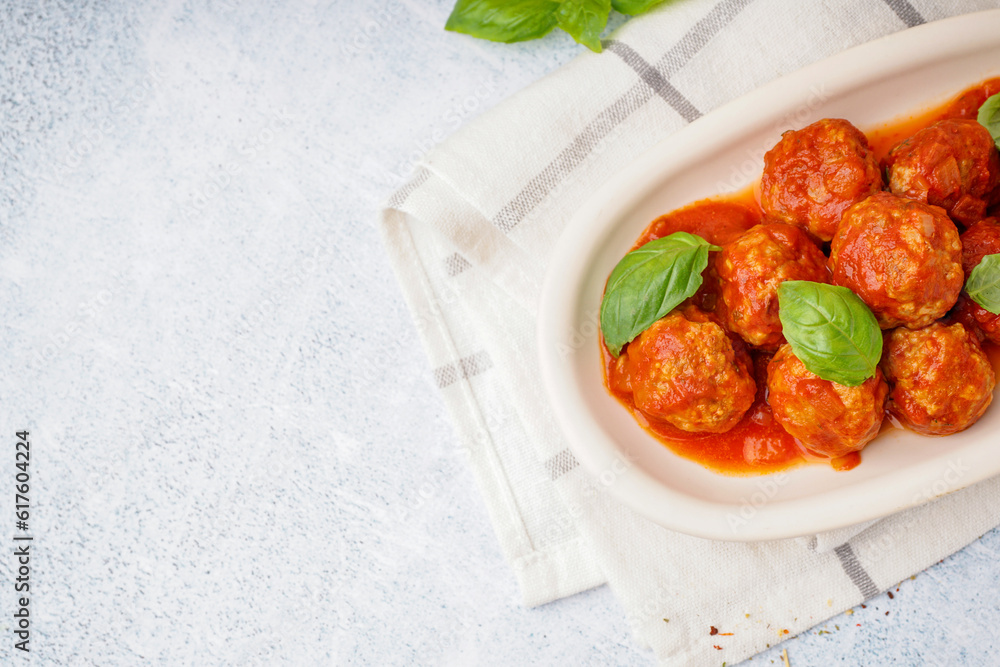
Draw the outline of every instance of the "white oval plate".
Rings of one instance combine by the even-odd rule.
[[[850,472],[836,472],[826,465],[807,465],[787,472],[755,477],[724,477],[675,454],[643,430],[603,386],[596,321],[604,283],[611,270],[653,218],[690,202],[751,184],[760,174],[763,153],[776,143],[782,131],[826,117],[845,117],[864,130],[948,99],[970,85],[1000,74],[1000,9],[952,18],[899,32],[852,49],[789,74],[695,121],[646,153],[605,186],[574,216],[556,248],[543,291],[538,330],[541,367],[548,397],[574,454],[592,474],[615,480],[606,486],[618,499],[666,528],[712,539],[743,541],[773,539],[812,534],[866,521],[912,507],[1000,473],[1000,407],[994,407],[972,428],[947,438],[928,438],[897,429],[884,434],[863,451],[863,463]]]

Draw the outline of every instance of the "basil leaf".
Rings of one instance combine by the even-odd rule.
[[[700,237],[684,232],[676,232],[668,236],[649,242],[625,255],[612,272],[608,280],[600,311],[601,330],[608,348],[615,357],[619,356],[622,347],[697,291],[702,283],[702,271],[707,267],[709,250],[721,250]]]
[[[978,122],[988,130],[992,136],[997,147],[1000,148],[1000,92],[986,99],[979,109],[977,117]]]
[[[965,290],[974,301],[988,311],[995,314],[1000,314],[1000,254],[985,255],[982,260],[970,273],[965,285]]]
[[[779,314],[784,336],[807,369],[821,378],[848,386],[857,386],[875,374],[882,352],[882,334],[874,315],[865,303],[848,288],[809,281],[785,281],[778,286]]]
[[[636,15],[644,13],[657,5],[661,4],[665,0],[611,0],[612,7],[617,11],[623,14],[632,15]]]
[[[529,40],[541,37],[550,32],[558,23],[557,14],[560,7],[560,2],[548,0],[458,0],[445,26],[446,30],[467,34],[478,38],[507,43]]]
[[[600,34],[606,26],[611,8],[624,14],[638,15],[665,1],[658,0],[457,0],[445,26],[446,30],[463,33],[476,37],[501,42],[516,42],[534,39],[546,35],[557,25],[568,33],[578,42],[597,52],[601,52]]]
[[[611,0],[563,0],[557,13],[558,26],[568,33],[579,43],[598,53],[602,51],[600,36],[607,23],[611,7]]]

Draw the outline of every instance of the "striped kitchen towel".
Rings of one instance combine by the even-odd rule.
[[[541,388],[535,348],[535,313],[549,254],[571,215],[595,188],[654,143],[725,102],[804,65],[871,39],[937,18],[993,7],[992,1],[849,0],[808,3],[785,0],[685,0],[666,3],[650,15],[629,22],[606,42],[604,54],[581,53],[580,57],[496,107],[430,153],[409,183],[392,195],[381,215],[381,229],[392,261],[501,543],[528,605],[537,605],[607,582],[623,604],[637,638],[670,664],[733,664],[775,641],[777,627],[795,634],[871,596],[948,555],[1000,523],[1000,480],[989,481],[873,524],[812,538],[747,544],[708,541],[665,530],[617,503],[603,490],[622,471],[612,468],[595,478],[580,468],[554,423]],[[725,638],[725,656],[712,647],[721,641],[703,631],[710,624],[736,632]],[[727,178],[736,190],[755,176],[735,169]]]

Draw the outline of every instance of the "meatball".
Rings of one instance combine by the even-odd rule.
[[[963,246],[962,261],[966,281],[971,272],[986,255],[1000,253],[1000,221],[990,216],[969,227],[960,237]],[[971,299],[963,291],[952,313],[953,317],[979,336],[1000,345],[1000,316],[987,310]]]
[[[741,342],[730,337],[721,326],[704,313],[692,307],[674,310],[637,337],[627,348],[629,381],[636,407],[649,416],[661,419],[684,431],[721,433],[727,431],[737,424],[754,401],[756,388],[752,373],[752,363]]]
[[[989,217],[977,222],[960,235],[960,239],[962,246],[962,265],[966,280],[973,269],[977,266],[985,256],[1000,253],[1000,220],[994,217]]]
[[[827,283],[829,275],[826,264],[826,257],[808,234],[800,228],[788,224],[771,222],[755,226],[722,249],[715,258],[715,268],[720,281],[721,297],[717,312],[727,326],[750,344],[761,348],[775,350],[784,340],[778,314],[777,286],[785,280],[806,280]]]
[[[702,237],[711,244],[721,246],[730,242],[760,222],[761,214],[756,206],[750,207],[737,202],[717,201],[702,201],[661,216],[650,224],[634,246],[639,247],[650,241],[678,232],[686,232]],[[697,292],[685,302],[707,311],[715,311],[718,299],[718,280],[712,259],[718,253],[713,251],[708,264],[702,273],[703,281]]]
[[[886,159],[890,189],[894,194],[944,208],[952,218],[967,225],[984,217],[989,198],[1000,177],[1000,160],[991,133],[975,120],[947,118],[919,131],[893,148]]]
[[[981,340],[987,340],[1000,346],[1000,316],[985,309],[963,292],[951,314],[952,318],[965,326]]]
[[[902,325],[912,328],[920,328],[943,316],[956,302],[964,281],[961,262],[962,248],[957,228],[941,208],[906,199],[887,193],[878,193],[846,210],[831,246],[830,265],[833,283],[850,288],[872,309],[882,330]]]
[[[777,145],[765,154],[761,186],[761,205],[767,216],[808,229],[823,241],[830,241],[835,233],[843,213],[850,206],[881,190],[882,186],[881,170],[864,134],[849,122],[842,119],[822,119],[800,130],[785,132]]]
[[[975,337],[960,324],[946,325],[935,323],[920,330],[896,329],[886,336],[882,365],[886,376],[892,387],[888,402],[888,410],[915,431],[927,435],[947,435],[966,429],[981,417],[991,402],[995,381],[994,370]]]
[[[880,371],[860,385],[851,387],[822,379],[808,370],[793,352],[790,345],[785,344],[777,352],[768,367],[767,385],[769,394],[768,401],[772,408],[774,417],[787,432],[799,440],[811,451],[820,455],[835,458],[860,450],[878,434],[884,415],[884,404],[888,388]]]

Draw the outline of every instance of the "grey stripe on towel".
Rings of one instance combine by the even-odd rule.
[[[883,0],[909,28],[925,23],[925,19],[921,15],[908,0]]]
[[[467,259],[457,252],[455,252],[444,259],[444,263],[446,272],[449,277],[453,277],[472,267],[472,265]]]
[[[643,80],[598,114],[564,150],[538,174],[527,183],[523,189],[498,212],[493,221],[496,227],[505,233],[513,229],[574,169],[582,163],[598,143],[633,112],[651,98],[654,91],[661,94],[647,79]],[[670,84],[667,79],[688,63],[699,50],[753,0],[725,0],[718,4],[703,18],[694,25],[683,38],[660,59],[655,70],[664,83]],[[689,110],[695,110],[692,104]]]
[[[834,549],[835,553],[839,559],[844,571],[861,592],[865,599],[875,596],[880,592],[867,572],[862,566],[855,555],[851,546],[848,542]]]
[[[548,471],[552,480],[555,480],[575,468],[579,465],[578,461],[569,449],[564,449],[544,462],[544,466]]]
[[[420,168],[418,172],[401,188],[391,195],[386,205],[390,208],[397,208],[401,206],[415,190],[428,180],[430,172],[425,169]]]
[[[486,351],[482,351],[461,359],[456,363],[449,363],[434,369],[433,373],[436,383],[440,388],[444,388],[464,378],[472,377],[492,368],[493,362]]]
[[[703,114],[658,71],[629,46],[621,42],[611,40],[605,44],[606,48],[617,55],[627,64],[668,104],[673,108],[688,122],[692,122]]]

